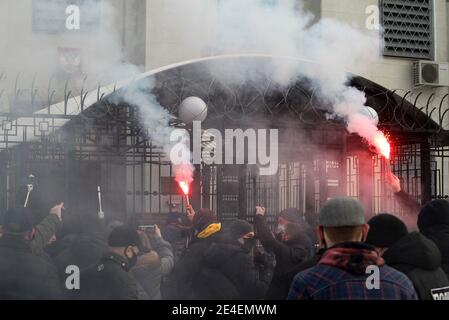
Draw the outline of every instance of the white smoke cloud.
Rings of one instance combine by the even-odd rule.
[[[167,109],[160,105],[156,98],[151,91],[155,87],[154,79],[147,78],[134,82],[123,88],[111,102],[118,103],[125,102],[137,108],[139,115],[139,119],[145,130],[145,134],[154,146],[161,148],[164,153],[169,157],[173,164],[173,172],[178,182],[184,181],[189,184],[193,181],[194,166],[191,163],[191,157],[189,137],[185,130],[177,130],[169,124],[175,118]],[[172,142],[172,137],[177,133],[177,139]],[[176,152],[175,156],[172,155]]]
[[[237,63],[227,62],[221,65],[214,64],[210,71],[214,78],[227,84],[240,84],[246,80],[254,84],[268,72],[275,83],[281,86],[288,86],[302,77],[306,77],[313,82],[323,102],[334,106],[330,116],[346,119],[348,131],[356,133],[373,145],[377,144],[381,132],[377,128],[375,123],[362,114],[366,99],[365,94],[346,85],[349,79],[348,71],[361,74],[375,63],[379,56],[379,37],[368,31],[364,32],[354,26],[330,19],[322,19],[312,25],[313,16],[303,10],[301,2],[290,0],[269,1],[259,0],[231,0],[211,2],[206,0],[183,1],[175,0],[168,0],[168,2],[177,4],[176,10],[181,10],[185,16],[196,16],[197,20],[207,22],[207,27],[212,35],[202,51],[208,48],[218,54],[261,54],[275,56],[268,70],[263,70],[266,66],[257,65],[243,66]],[[193,44],[195,35],[185,19],[177,29],[185,39],[191,39]],[[209,17],[200,15],[208,11]],[[169,20],[170,25],[177,22]]]

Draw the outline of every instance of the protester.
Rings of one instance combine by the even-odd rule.
[[[377,247],[381,254],[386,264],[402,272],[407,275],[414,285],[420,299],[425,300],[433,300],[432,292],[439,291],[446,287],[449,287],[449,281],[445,273],[441,268],[441,255],[437,246],[430,240],[421,234],[417,232],[408,233],[406,226],[401,220],[394,216],[389,214],[379,214],[368,221],[370,228],[366,242]]]
[[[42,233],[39,233],[34,226],[33,216],[30,210],[26,208],[20,208],[7,211],[3,219],[3,235],[0,239],[0,299],[25,300],[44,300],[61,299],[61,294],[58,276],[56,268],[45,259],[33,253],[32,247],[32,243],[36,236],[45,237]],[[43,244],[42,238],[34,243],[36,249]]]
[[[161,289],[161,285],[163,278],[169,274],[174,266],[174,257],[171,245],[163,239],[159,227],[156,225],[153,233],[147,234],[141,230],[139,233],[143,245],[141,250],[145,250],[145,254],[139,256],[136,266],[132,271],[133,276],[137,279],[149,297],[150,300],[162,300]]]
[[[161,272],[161,261],[156,251],[152,250],[149,238],[144,231],[138,229],[138,233],[141,240],[141,244],[139,248],[139,255],[135,266],[132,268],[131,273],[138,282],[150,300],[161,300],[161,293],[160,286],[162,277]]]
[[[273,268],[272,261],[267,261],[260,270],[257,270],[250,253],[256,243],[253,230],[252,225],[245,221],[241,220],[235,220],[230,225],[227,231],[220,242],[213,243],[204,253],[204,256],[199,270],[197,270],[193,286],[195,298],[212,300],[261,299],[265,296],[272,277]]]
[[[192,224],[195,230],[195,235],[193,239],[193,242],[205,241],[208,242],[212,241],[217,236],[221,229],[222,225],[217,220],[216,214],[211,210],[206,208],[202,208],[196,212],[194,210],[192,206],[188,206],[187,211],[187,216],[192,222]]]
[[[192,286],[197,273],[201,265],[205,251],[209,248],[212,243],[220,240],[222,227],[221,223],[217,223],[217,218],[214,212],[209,209],[203,208],[195,212],[191,206],[189,206],[186,213],[189,220],[191,221],[196,233],[190,245],[175,267],[169,280],[171,288],[168,289],[168,294],[171,299],[193,299],[194,297]]]
[[[363,207],[357,200],[350,198],[337,198],[328,201],[320,210],[320,220],[318,230],[321,246],[326,248],[317,265],[296,275],[293,282],[288,296],[288,300],[353,300],[357,299],[364,300],[392,300],[413,300],[418,298],[411,281],[402,273],[386,265],[374,246],[364,243],[370,227],[365,222],[365,213]],[[378,270],[378,276],[373,282],[373,288],[367,285],[369,276],[368,267]]]
[[[166,224],[161,231],[163,238],[171,244],[173,249],[174,256],[176,262],[183,255],[185,251],[188,247],[194,235],[194,229],[192,223],[188,218],[186,214],[181,212],[173,212],[168,214]]]
[[[35,233],[33,238],[30,243],[31,247],[33,253],[38,254],[42,254],[45,248],[49,243],[52,237],[54,237],[62,225],[62,211],[64,208],[64,203],[59,203],[61,204],[56,205],[51,209],[49,214],[35,227]]]
[[[149,235],[150,242],[152,247],[158,254],[160,258],[161,262],[161,270],[162,276],[168,275],[172,270],[174,266],[175,261],[174,260],[174,256],[173,249],[170,243],[163,238],[160,228],[155,224],[154,232]]]
[[[256,209],[256,215],[254,221],[254,225],[256,230],[256,234],[266,251],[274,253],[276,261],[273,278],[266,296],[267,299],[285,300],[287,296],[289,288],[282,279],[285,273],[290,270],[296,265],[310,258],[313,253],[313,243],[307,236],[305,231],[300,224],[300,214],[298,210],[294,209],[286,209],[279,214],[278,223],[278,234],[275,236],[270,230],[265,221],[266,208],[258,206]]]
[[[439,248],[442,258],[442,268],[449,278],[449,200],[435,200],[426,204],[421,210],[418,217],[418,227],[421,233],[433,241]]]
[[[84,270],[92,266],[96,265],[103,255],[108,249],[104,228],[101,222],[96,215],[92,214],[91,215],[85,214],[80,216],[72,222],[77,225],[71,227],[75,233],[69,234],[59,241],[60,243],[60,248],[54,257],[54,261],[58,269],[59,275],[61,279],[61,285],[65,286],[66,268],[73,265],[77,266],[80,270]]]
[[[136,229],[126,226],[121,226],[114,229],[109,236],[108,241],[109,251],[101,258],[100,263],[81,272],[80,290],[75,290],[73,293],[75,299],[92,300],[133,300],[148,299],[148,297],[143,289],[129,271],[134,267],[138,259],[139,251],[139,247],[142,243]]]

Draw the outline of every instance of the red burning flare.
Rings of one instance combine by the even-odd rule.
[[[183,192],[186,196],[189,194],[189,185],[188,183],[184,181],[181,181],[180,180],[179,185]]]
[[[383,132],[379,131],[379,133],[374,139],[374,146],[378,149],[379,153],[383,156],[388,160],[390,159],[391,151],[391,146],[387,138]]]

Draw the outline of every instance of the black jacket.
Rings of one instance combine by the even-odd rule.
[[[313,243],[305,234],[301,237],[287,242],[283,242],[276,239],[273,235],[266,223],[264,217],[256,214],[254,223],[257,235],[265,250],[274,253],[276,260],[276,265],[274,271],[273,279],[267,294],[266,298],[273,300],[281,300],[285,299],[289,291],[285,292],[285,287],[283,277],[285,274],[295,266],[311,258],[313,251]]]
[[[433,241],[438,247],[440,251],[442,259],[442,263],[441,267],[449,278],[449,225],[440,225],[439,226],[435,226],[431,228],[421,231],[424,235]]]
[[[81,272],[80,283],[80,290],[74,290],[72,299],[93,300],[131,300],[148,299],[143,290],[135,279],[129,272],[129,267],[127,259],[113,252],[107,252],[102,258],[99,264],[93,266]]]
[[[20,236],[5,234],[0,240],[0,300],[10,299],[11,300],[44,300],[61,299],[58,274],[56,268],[46,260],[32,253],[30,243]]]
[[[192,287],[193,281],[197,274],[202,264],[202,260],[205,252],[214,242],[221,241],[222,235],[220,231],[205,238],[194,238],[191,244],[180,258],[164,285],[164,298],[171,299],[179,299],[184,300],[195,299],[194,293]]]
[[[64,275],[67,266],[72,265],[79,266],[80,270],[84,270],[98,263],[98,262],[102,257],[104,253],[108,251],[108,247],[106,243],[102,238],[88,235],[77,235],[71,239],[71,243],[67,245],[67,247],[62,250],[58,254],[54,259],[60,275]]]
[[[287,270],[284,274],[279,276],[279,289],[280,295],[285,299],[287,298],[289,291],[295,277],[298,273],[308,269],[315,266],[319,261],[323,252],[326,250],[321,248],[316,254],[309,259],[302,262],[296,265],[289,270]]]
[[[425,300],[432,300],[431,291],[449,286],[449,281],[445,273],[441,268],[441,256],[437,246],[430,240],[421,234],[416,232],[412,232],[397,242],[384,253],[383,257],[387,265],[392,267],[408,276],[412,282],[417,292],[420,299]]]
[[[266,268],[262,270],[257,270],[254,264],[253,259],[242,247],[239,243],[225,243],[214,243],[204,252],[203,262],[192,285],[196,299],[219,300],[256,299],[263,299],[268,289],[272,276],[272,268]]]

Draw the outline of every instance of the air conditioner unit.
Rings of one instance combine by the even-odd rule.
[[[428,61],[417,61],[413,63],[413,81],[415,87],[426,86],[437,86],[444,87],[449,86],[449,63],[440,63]]]

